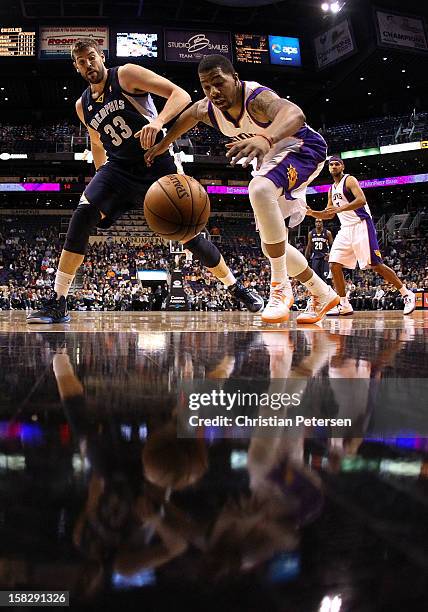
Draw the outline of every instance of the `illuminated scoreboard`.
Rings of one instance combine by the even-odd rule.
[[[268,38],[266,35],[244,34],[235,34],[235,52],[237,61],[242,63],[259,64],[269,64],[269,49]]]
[[[35,54],[35,31],[24,31],[23,28],[17,27],[0,28],[0,57],[33,57]]]

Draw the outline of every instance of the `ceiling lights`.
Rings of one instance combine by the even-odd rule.
[[[346,3],[338,0],[330,0],[321,4],[321,8],[325,13],[330,12],[334,14],[336,14],[340,12]]]

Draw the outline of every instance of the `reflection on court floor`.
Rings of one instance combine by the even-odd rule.
[[[424,401],[411,394],[415,383],[427,379],[427,318],[422,312],[405,319],[400,313],[362,314],[350,319],[331,318],[312,328],[297,328],[295,323],[266,330],[248,314],[77,313],[68,327],[26,326],[21,313],[0,313],[0,586],[4,589],[69,589],[72,608],[90,603],[97,606],[145,605],[145,609],[169,610],[180,604],[189,610],[208,609],[243,610],[319,610],[330,604],[344,610],[396,609],[396,604],[422,610],[427,562],[426,512],[428,439],[416,431],[394,436],[373,436],[372,388],[380,380],[400,381],[409,399],[402,412],[423,415]],[[345,415],[350,394],[341,383],[345,378],[353,394],[353,419],[360,427],[342,438],[332,437],[329,429],[306,428],[297,435],[262,436],[257,428],[249,429],[246,437],[236,438],[220,427],[201,427],[194,438],[177,439],[177,421],[185,408],[182,389],[192,381],[221,382],[226,391],[233,380],[267,393],[277,384],[297,385],[319,416]]]

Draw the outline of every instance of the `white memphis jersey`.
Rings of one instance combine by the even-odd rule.
[[[236,120],[226,111],[223,112],[208,100],[208,114],[212,125],[225,135],[236,141],[251,137],[258,134],[262,134],[271,122],[262,123],[256,120],[251,114],[249,110],[249,103],[264,90],[273,91],[269,88],[261,85],[257,82],[251,81],[241,81],[242,87],[242,92],[241,111],[239,116]],[[275,157],[275,163],[281,160],[281,153],[285,153],[293,151],[298,152],[304,143],[304,139],[308,131],[318,134],[308,126],[305,125],[294,135],[281,140],[272,147],[266,155],[262,163],[265,164]]]
[[[338,207],[351,202],[355,199],[350,190],[346,186],[346,180],[349,175],[345,174],[337,185],[334,183],[331,188],[331,195],[333,206]],[[366,204],[354,210],[342,212],[337,214],[340,220],[341,226],[350,226],[359,223],[363,220],[371,219],[371,213],[368,205]]]

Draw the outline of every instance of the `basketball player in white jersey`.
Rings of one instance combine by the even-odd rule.
[[[269,258],[272,271],[270,297],[261,319],[267,323],[278,323],[288,320],[293,298],[287,276],[295,277],[306,286],[312,295],[312,310],[298,316],[298,323],[313,323],[321,320],[331,308],[340,302],[335,292],[308,267],[305,257],[296,249],[287,243],[288,231],[284,217],[291,228],[303,221],[306,210],[305,194],[308,185],[320,172],[325,162],[327,147],[322,137],[305,124],[305,118],[301,109],[293,103],[281,98],[270,89],[255,82],[241,81],[229,60],[220,54],[204,57],[198,68],[199,78],[206,97],[183,112],[163,140],[148,151],[144,158],[149,166],[156,157],[166,151],[169,145],[180,136],[201,122],[213,127],[232,139],[228,146],[227,158],[232,159],[232,165],[242,159],[244,168],[254,162],[253,178],[249,185],[249,195],[261,236],[263,253]]]
[[[357,261],[360,269],[371,269],[383,277],[387,283],[391,284],[399,291],[403,298],[405,315],[411,314],[415,308],[415,294],[407,289],[392,269],[385,265],[382,261],[372,216],[364,194],[356,178],[344,173],[344,162],[340,157],[332,156],[329,161],[329,170],[334,182],[329,191],[327,208],[323,211],[315,211],[308,209],[307,214],[319,219],[330,219],[336,214],[340,221],[341,227],[333,242],[329,259],[335,288],[340,297],[340,303],[338,309],[340,315],[348,315],[353,313],[353,309],[346,296],[343,268],[356,269]]]

